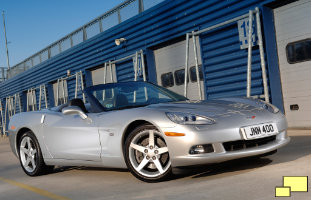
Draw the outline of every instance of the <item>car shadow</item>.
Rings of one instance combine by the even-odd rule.
[[[96,171],[107,171],[124,172],[128,172],[128,169],[111,168],[107,168],[93,167],[74,166],[73,167],[67,166],[57,166],[54,168],[53,175],[54,173],[58,173],[74,170],[79,170]]]
[[[252,157],[250,158],[245,158],[233,160],[215,164],[205,165],[187,168],[182,169],[173,179],[177,179],[189,177],[194,178],[210,177],[217,176],[217,177],[222,176],[226,176],[232,172],[236,175],[242,173],[248,172],[264,166],[269,165],[272,161],[271,159],[267,158]]]
[[[276,164],[294,161],[303,157],[307,156],[311,154],[311,135],[304,135],[302,136],[290,136],[291,140],[289,144],[282,148],[280,148],[276,154],[269,156],[269,157],[273,162],[270,164]]]
[[[311,136],[302,135],[304,136],[291,136],[291,142],[283,148],[278,149],[278,153],[264,157],[258,158],[260,157],[252,157],[233,160],[211,165],[202,166],[190,168],[179,174],[174,178],[177,179],[187,177],[198,178],[205,177],[222,176],[226,176],[232,172],[236,174],[245,173],[255,169],[263,167],[267,165],[273,165],[283,163],[291,162],[311,154]]]

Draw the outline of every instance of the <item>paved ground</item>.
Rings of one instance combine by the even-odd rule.
[[[11,152],[9,147],[7,138],[0,138],[0,200],[12,200],[17,199],[22,200],[53,199],[57,200],[76,199],[103,199],[107,200],[112,199],[158,199],[199,200],[204,199],[221,200],[232,199],[247,200],[260,199],[264,200],[271,199],[284,199],[274,197],[275,186],[282,186],[282,176],[307,176],[311,177],[311,131],[301,130],[291,130],[289,133],[292,139],[291,143],[278,151],[278,153],[268,157],[259,159],[246,159],[228,162],[212,167],[205,167],[195,172],[188,173],[166,182],[150,184],[142,182],[133,177],[128,171],[107,169],[89,168],[60,168],[54,173],[47,175],[33,178],[25,175],[19,165],[18,161]],[[284,198],[287,199],[311,199],[311,187],[308,192],[292,193],[291,198]],[[311,186],[309,178],[309,188]]]

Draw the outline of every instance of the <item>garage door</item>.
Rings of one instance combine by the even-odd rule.
[[[93,85],[97,85],[107,83],[111,83],[116,81],[116,72],[115,65],[114,63],[111,67],[111,69],[108,65],[107,68],[106,70],[105,68],[104,66],[102,67],[91,71],[92,79],[92,83]],[[106,81],[104,78],[106,74]],[[105,73],[105,69],[106,71]]]
[[[274,11],[276,34],[277,44],[278,48],[279,64],[281,76],[282,88],[285,112],[289,123],[289,127],[311,127],[311,0],[301,0],[276,9]]]
[[[185,59],[186,41],[185,40],[157,49],[154,52],[158,85],[161,85],[179,94],[184,95],[185,65]],[[189,61],[188,65],[189,69],[188,74],[189,75],[187,87],[187,98],[194,100],[199,100],[199,90],[197,82],[195,62],[195,57],[193,47],[193,41],[194,40],[190,39],[189,44]],[[199,72],[202,96],[203,100],[205,98],[205,94],[203,82],[202,65],[201,54],[199,42],[199,38],[197,36],[197,48],[198,56]]]

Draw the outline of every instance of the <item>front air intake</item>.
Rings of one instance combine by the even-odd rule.
[[[274,135],[275,136],[270,136],[268,137],[251,140],[240,140],[236,141],[228,142],[223,143],[223,145],[226,151],[235,151],[250,148],[255,147],[259,147],[259,146],[267,144],[276,140],[276,136]]]

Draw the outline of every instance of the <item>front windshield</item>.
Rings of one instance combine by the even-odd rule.
[[[105,110],[116,110],[128,108],[144,106],[152,104],[171,102],[183,101],[188,99],[182,96],[164,88],[145,82],[124,82],[122,83],[115,83],[96,86],[89,88],[86,92],[94,97],[100,104]]]

